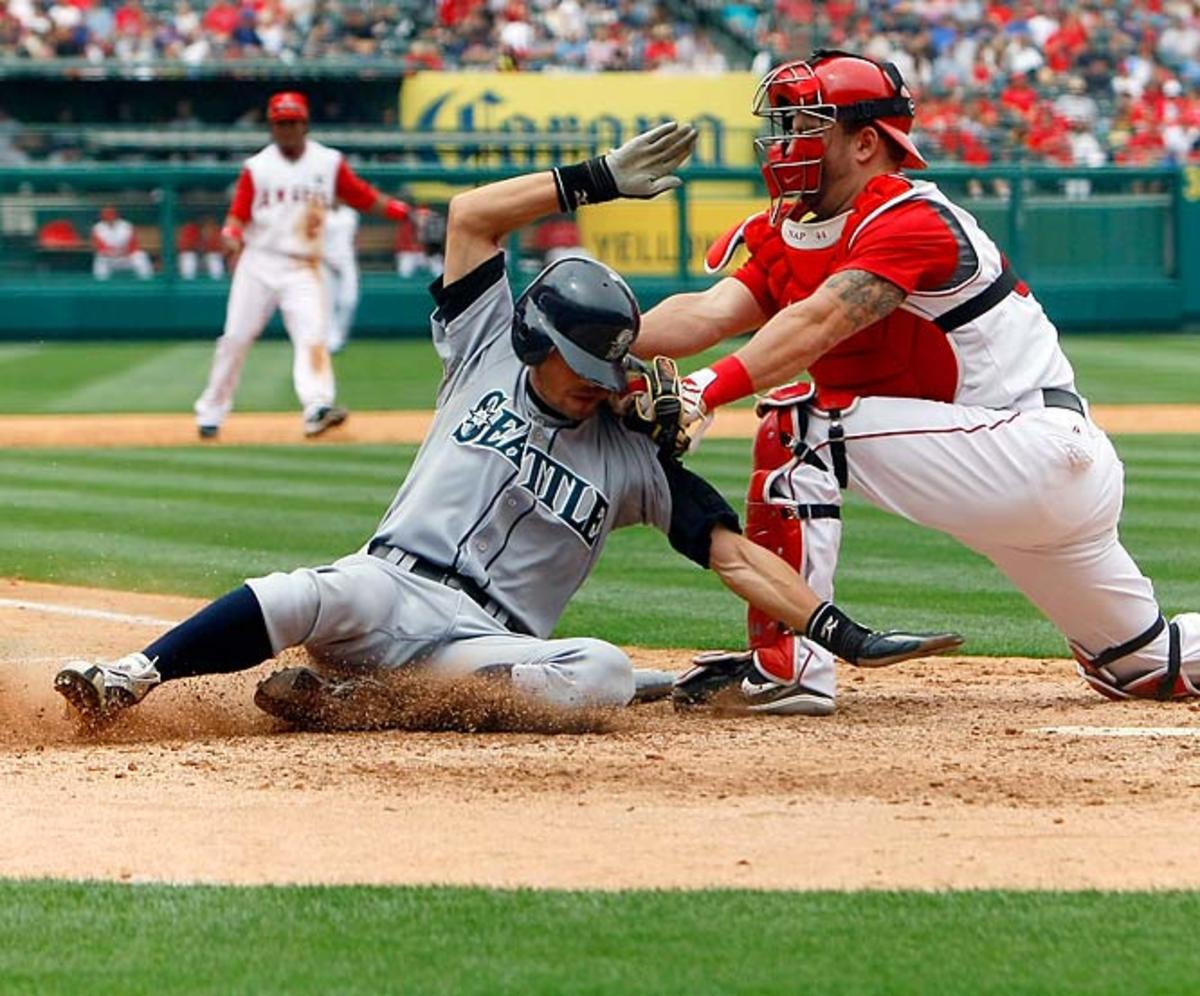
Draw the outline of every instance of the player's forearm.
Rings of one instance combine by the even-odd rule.
[[[558,211],[558,194],[553,174],[547,171],[512,178],[485,185],[457,195],[450,201],[447,228],[447,239],[465,236],[497,244],[508,234],[538,219]]]
[[[810,618],[822,601],[793,569],[769,550],[724,527],[718,527],[713,531],[710,552],[710,566],[726,586],[750,605],[799,632],[804,632]]]
[[[771,318],[754,336],[733,355],[743,366],[754,391],[764,391],[796,379],[814,362],[847,334],[837,315],[810,298],[784,309]]]
[[[718,319],[714,319],[705,303],[705,293],[682,293],[666,299],[643,315],[639,333],[632,350],[639,357],[646,358],[661,355],[677,358],[691,356],[715,345],[738,331],[729,328]]]
[[[684,382],[685,403],[695,418],[721,405],[783,384],[801,375],[811,364],[839,343],[887,315],[902,303],[906,292],[889,281],[866,271],[847,270],[834,273],[810,296],[780,311],[761,327],[751,340],[735,353],[689,376]]]

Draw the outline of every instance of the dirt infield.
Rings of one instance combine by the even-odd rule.
[[[844,671],[839,714],[821,720],[678,716],[662,703],[610,715],[610,732],[572,735],[427,733],[297,734],[283,732],[250,705],[250,691],[263,670],[231,678],[189,680],[161,689],[98,742],[75,731],[49,687],[49,677],[65,657],[111,655],[136,647],[198,604],[188,599],[10,582],[0,582],[0,806],[5,815],[0,875],[180,881],[438,883],[612,888],[641,886],[1142,888],[1200,886],[1200,870],[1187,848],[1200,781],[1200,717],[1198,707],[1106,703],[1084,688],[1065,661],[946,659],[873,672]],[[634,651],[640,665],[680,665],[687,654]]]
[[[217,444],[198,439],[193,418],[185,414],[115,414],[111,415],[40,415],[0,416],[0,447],[139,447],[213,445]],[[1098,424],[1113,434],[1200,433],[1200,405],[1096,405],[1091,409]],[[427,411],[355,412],[346,424],[321,436],[319,442],[388,444],[421,443],[432,417]],[[306,443],[298,414],[293,413],[234,414],[221,432],[220,444],[249,445]],[[754,434],[757,419],[748,408],[722,411],[709,433],[710,438],[748,438]]]

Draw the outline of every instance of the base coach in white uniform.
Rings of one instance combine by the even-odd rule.
[[[200,437],[214,438],[231,409],[246,354],[278,308],[294,348],[293,383],[303,411],[304,433],[312,437],[345,420],[346,412],[335,404],[335,380],[328,347],[329,306],[323,271],[326,217],[337,199],[356,210],[400,221],[408,216],[408,205],[384,196],[350,170],[341,153],[307,137],[309,113],[303,94],[285,91],[272,96],[267,106],[273,143],[245,161],[221,235],[235,266],[222,336],[218,339],[207,387],[194,405]]]
[[[499,247],[509,233],[546,215],[621,196],[649,198],[681,182],[672,173],[690,153],[696,134],[671,122],[588,162],[504,181],[457,196],[451,204],[445,276],[434,283],[433,341],[444,367],[434,422],[399,493],[363,549],[330,565],[253,578],[139,652],[111,664],[71,663],[57,675],[56,687],[78,711],[101,718],[138,701],[159,682],[194,674],[242,670],[302,644],[326,673],[291,668],[261,685],[255,702],[268,711],[294,722],[297,699],[339,693],[349,671],[419,666],[454,678],[483,672],[529,695],[563,706],[628,704],[636,695],[635,672],[625,651],[600,639],[551,637],[566,603],[587,579],[611,529],[644,522],[663,530],[678,551],[715,571],[737,594],[803,630],[815,619],[836,653],[872,667],[959,644],[955,635],[873,634],[816,597],[782,560],[741,536],[736,515],[715,489],[668,457],[649,436],[628,429],[608,404],[626,386],[625,359],[641,323],[634,296],[619,275],[593,260],[565,259],[550,265],[514,303]],[[659,671],[656,688],[665,693],[670,683]]]

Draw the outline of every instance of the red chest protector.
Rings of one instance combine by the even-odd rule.
[[[957,361],[945,334],[929,321],[899,308],[880,321],[863,329],[825,354],[808,371],[818,390],[818,403],[824,407],[844,407],[855,396],[912,397],[943,401],[953,400],[958,380]],[[857,198],[839,238],[830,237],[828,247],[820,246],[821,228],[795,230],[794,238],[814,239],[815,249],[789,246],[780,229],[769,224],[766,213],[755,215],[717,241],[709,252],[709,263],[731,256],[737,242],[743,240],[755,263],[764,271],[769,295],[778,311],[811,295],[848,253],[849,240],[868,215],[888,201],[910,189],[909,182],[898,176],[880,176],[871,181]]]

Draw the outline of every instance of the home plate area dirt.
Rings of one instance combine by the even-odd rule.
[[[442,883],[545,887],[964,888],[1131,888],[1200,886],[1200,869],[1187,848],[1200,797],[1200,708],[1184,705],[1107,703],[1086,689],[1066,660],[941,658],[868,673],[843,668],[838,714],[825,719],[676,715],[665,702],[592,717],[581,732],[553,733],[538,713],[523,732],[488,733],[400,731],[328,734],[289,733],[251,705],[254,683],[278,664],[230,677],[186,680],[160,689],[98,739],[75,728],[49,683],[65,658],[114,656],[146,644],[164,625],[199,606],[195,600],[4,581],[0,583],[0,801],[4,819],[0,875],[181,882]],[[683,667],[690,652],[633,650],[638,666]]]

